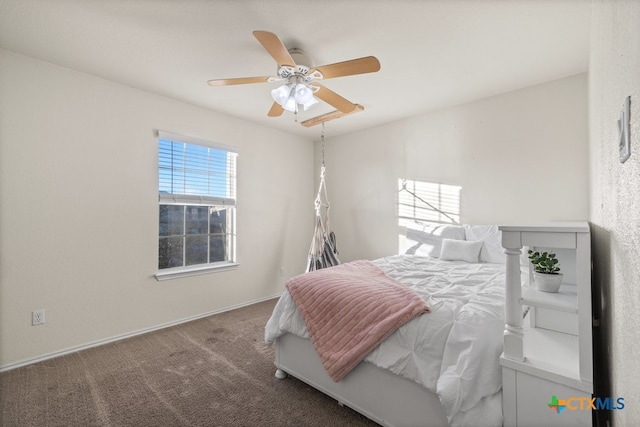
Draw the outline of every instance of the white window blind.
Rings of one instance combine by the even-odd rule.
[[[159,146],[159,195],[161,203],[194,204],[213,204],[229,206],[235,206],[236,192],[236,162],[237,152],[231,147],[220,145],[214,145],[208,142],[175,135],[160,131],[158,140]]]
[[[458,186],[402,179],[398,179],[399,190],[398,203],[398,215],[401,225],[406,221],[449,223],[457,224],[460,220],[460,199],[461,187]]]

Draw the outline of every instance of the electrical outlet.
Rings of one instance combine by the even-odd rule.
[[[32,312],[32,324],[33,326],[43,324],[45,323],[45,311],[46,310],[42,309],[40,310],[36,310]]]
[[[280,276],[284,276],[284,271],[285,273],[284,266],[281,266],[279,270],[279,274]]]

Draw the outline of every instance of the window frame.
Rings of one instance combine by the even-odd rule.
[[[170,205],[187,207],[192,206],[201,206],[216,207],[228,209],[227,214],[231,217],[226,219],[230,226],[227,232],[229,241],[224,244],[229,256],[229,261],[219,261],[165,268],[160,268],[159,260],[160,256],[160,239],[164,236],[160,235],[160,222],[158,225],[156,237],[156,270],[155,277],[158,281],[231,270],[237,268],[236,247],[237,238],[236,227],[236,198],[235,189],[237,185],[237,162],[238,148],[213,142],[206,140],[184,136],[158,130],[156,140],[158,157],[157,162],[158,168],[156,176],[160,179],[160,140],[166,140],[193,145],[202,146],[231,153],[235,156],[231,173],[227,169],[227,177],[232,176],[234,180],[232,197],[221,197],[205,196],[175,193],[160,193],[160,184],[158,180],[158,208],[157,213],[159,218],[161,206]],[[210,212],[208,218],[209,237],[211,233],[210,228]],[[209,256],[210,247],[206,252]],[[183,254],[183,263],[185,262]]]

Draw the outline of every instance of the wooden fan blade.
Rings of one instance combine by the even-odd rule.
[[[274,102],[271,108],[268,113],[268,117],[277,117],[281,116],[284,111],[283,107],[279,104],[276,102]]]
[[[356,103],[356,108],[350,113],[344,113],[338,110],[333,111],[301,122],[301,126],[309,127],[313,126],[335,119],[359,112],[364,111],[364,107]]]
[[[209,80],[207,83],[211,86],[218,86],[235,85],[244,84],[261,83],[269,81],[270,76],[263,76],[259,77],[249,77],[243,78],[223,79],[219,79]]]
[[[342,112],[343,113],[350,113],[356,108],[356,104],[351,103],[351,102],[334,92],[329,89],[314,82],[314,85],[319,87],[319,90],[314,93],[316,97],[326,102]]]
[[[296,65],[287,49],[277,36],[273,33],[265,31],[254,31],[253,34],[256,38],[273,58],[275,59],[279,67],[286,65],[295,67]]]
[[[371,56],[361,58],[342,62],[318,67],[314,68],[323,74],[323,79],[328,79],[345,76],[375,72],[380,71],[380,64],[377,58]],[[309,73],[314,72],[311,69]]]

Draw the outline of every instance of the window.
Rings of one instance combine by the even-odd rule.
[[[235,230],[236,162],[237,152],[233,148],[185,137],[159,132],[158,142],[159,226],[158,279],[201,273],[213,269],[235,265]]]

